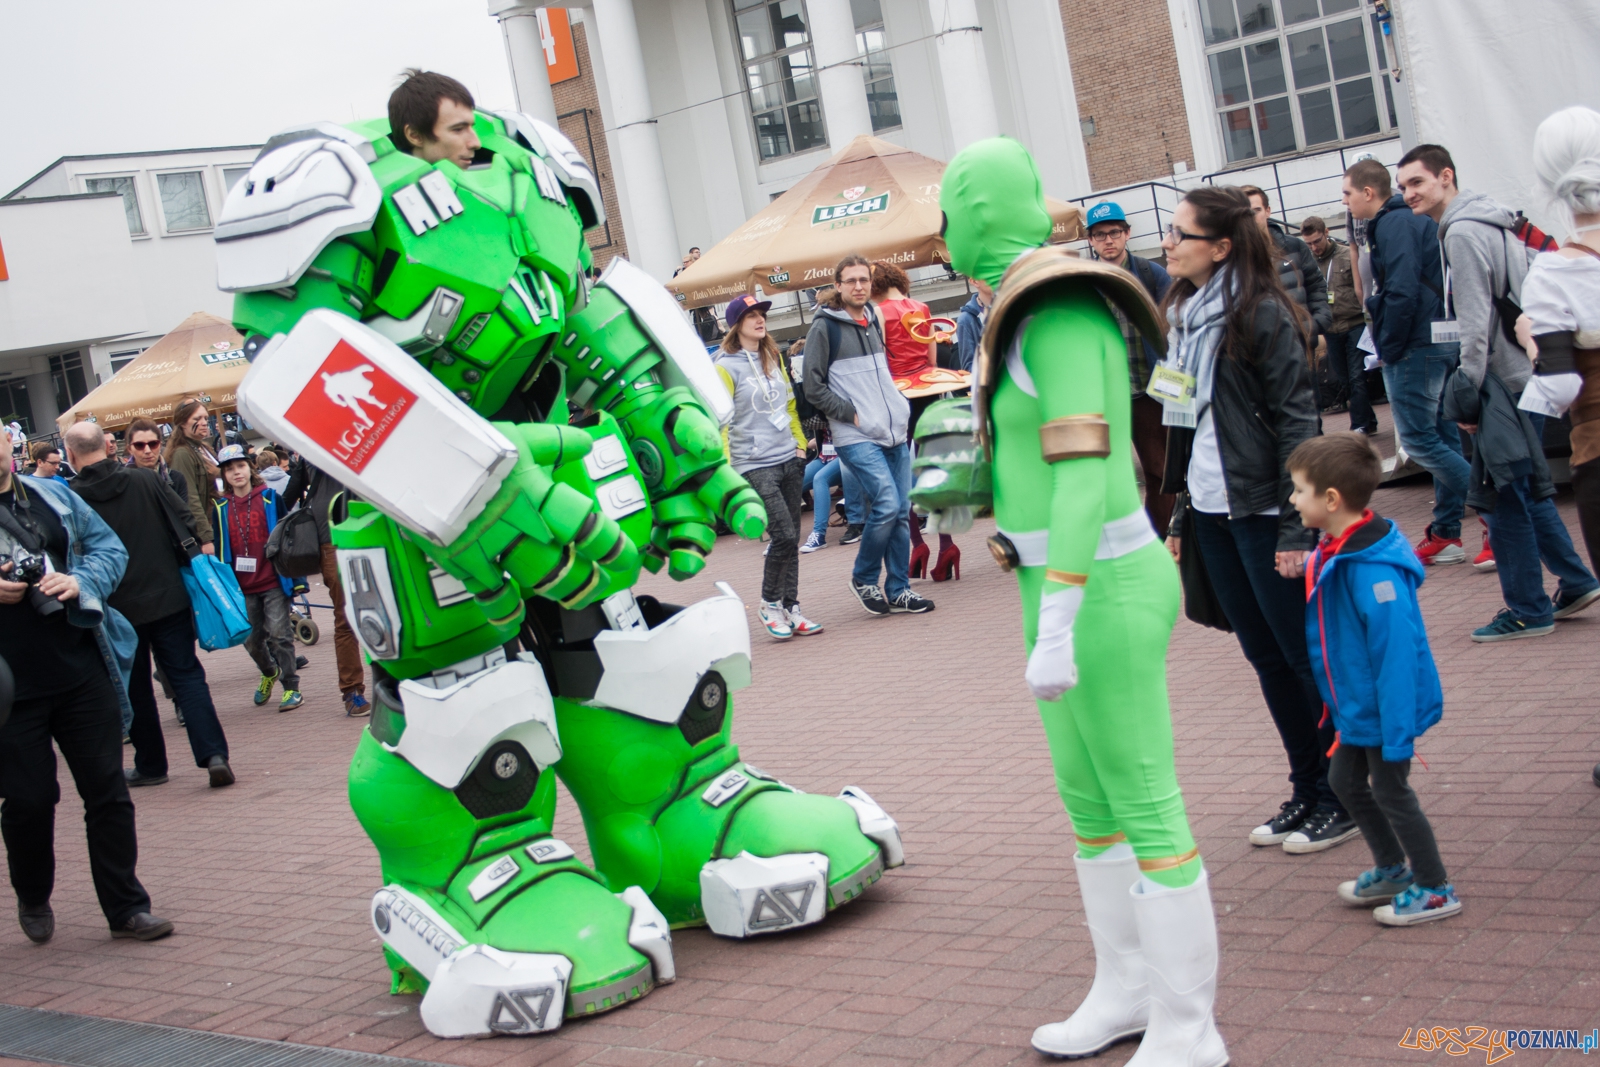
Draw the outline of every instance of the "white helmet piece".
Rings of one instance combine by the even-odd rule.
[[[590,167],[576,147],[559,129],[524,113],[510,111],[490,112],[504,123],[508,134],[541,157],[554,169],[576,204],[585,229],[603,224],[606,218],[600,187]]]

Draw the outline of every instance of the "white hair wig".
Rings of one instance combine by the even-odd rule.
[[[1533,156],[1534,169],[1542,190],[1559,208],[1570,214],[1600,214],[1600,113],[1587,107],[1575,106],[1553,113],[1540,124],[1535,134]]]

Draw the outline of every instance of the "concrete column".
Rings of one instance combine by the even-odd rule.
[[[937,53],[951,130],[953,149],[957,151],[978,140],[998,136],[1000,131],[975,0],[928,0],[937,39]]]
[[[858,56],[853,16],[850,0],[808,0],[807,9],[811,22],[810,31],[815,61],[819,69],[818,86],[831,152],[836,153],[843,150],[855,136],[873,133],[862,68],[852,61]]]
[[[36,356],[29,359],[29,371],[25,379],[27,387],[33,425],[33,436],[54,433],[56,429],[56,420],[61,413],[56,406],[53,380],[49,372],[49,356]]]
[[[632,0],[593,0],[593,26],[605,66],[610,100],[610,117],[614,125],[615,165],[624,177],[626,194],[630,204],[627,237],[631,260],[664,283],[682,260]]]
[[[488,0],[488,13],[498,19],[504,39],[518,110],[556,126],[556,110],[549,79],[536,5],[515,0]]]

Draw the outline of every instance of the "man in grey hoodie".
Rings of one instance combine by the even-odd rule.
[[[1460,366],[1446,390],[1446,407],[1475,441],[1469,498],[1486,516],[1506,608],[1472,634],[1473,641],[1488,642],[1544,635],[1554,631],[1554,621],[1577,613],[1600,598],[1600,584],[1579,559],[1552,499],[1554,493],[1541,445],[1543,419],[1514,406],[1532,373],[1529,358],[1514,338],[1511,305],[1517,304],[1529,263],[1529,249],[1515,234],[1516,214],[1484,195],[1459,190],[1451,154],[1438,145],[1419,145],[1400,159],[1397,182],[1411,211],[1435,219],[1445,263],[1445,316],[1459,332]],[[1541,559],[1560,580],[1554,601],[1545,593]]]
[[[841,460],[857,478],[870,507],[851,578],[851,590],[870,614],[931,612],[935,604],[909,589],[910,521],[911,458],[907,441],[910,404],[896,388],[889,372],[882,325],[870,302],[871,266],[864,257],[849,254],[834,268],[835,302],[820,307],[806,339],[803,381],[806,399],[828,417],[832,439]],[[884,588],[879,587],[880,572],[885,572]]]

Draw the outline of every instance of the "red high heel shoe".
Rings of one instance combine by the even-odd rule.
[[[931,575],[933,581],[940,582],[953,578],[958,581],[960,577],[960,551],[958,546],[952,544],[946,549],[941,551],[933,568]]]
[[[909,563],[908,574],[909,578],[919,579],[927,577],[926,569],[930,554],[930,549],[926,543],[920,543],[912,546]]]

